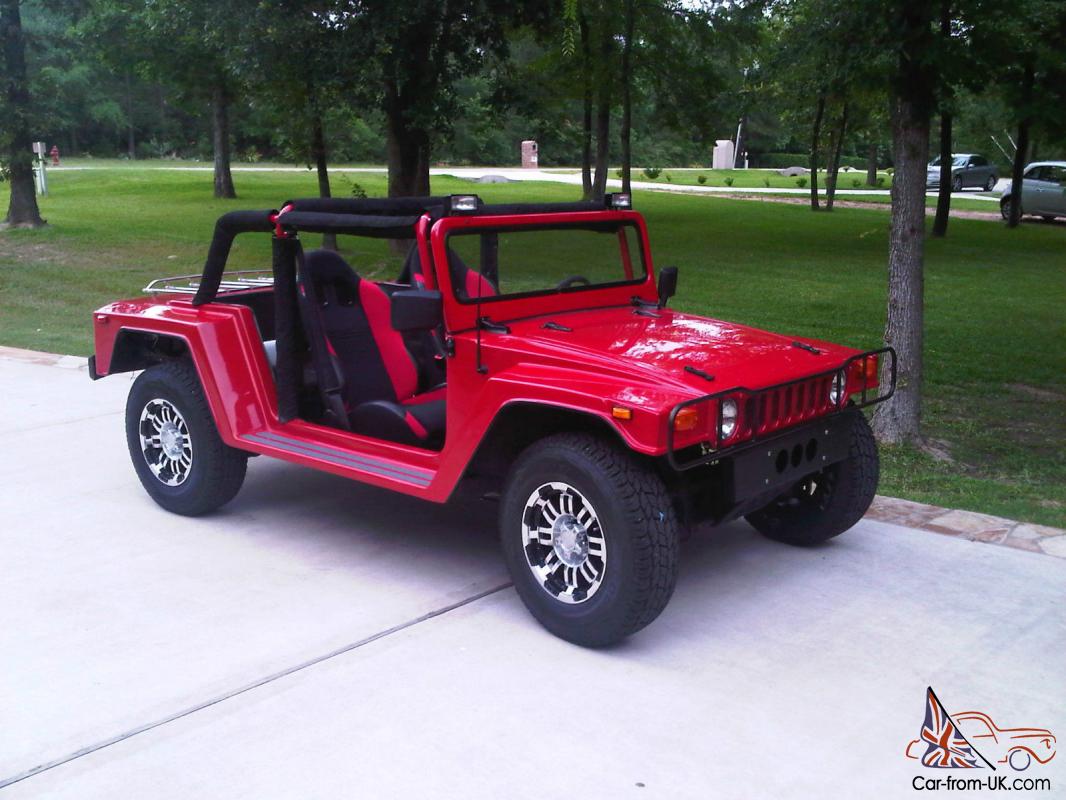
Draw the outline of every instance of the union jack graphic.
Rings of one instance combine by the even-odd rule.
[[[988,763],[980,753],[973,748],[963,736],[930,687],[927,690],[927,699],[924,723],[921,732],[921,740],[927,744],[927,749],[922,759],[923,766],[937,768],[979,768],[983,766],[978,760]]]

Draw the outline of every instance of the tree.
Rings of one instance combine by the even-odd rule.
[[[1062,54],[1066,47],[1066,4],[1053,0],[1020,0],[1014,3],[1003,0],[986,0],[988,15],[996,24],[997,39],[1009,55],[999,66],[998,74],[1003,90],[1003,96],[1011,110],[1016,127],[1016,148],[1012,165],[1012,199],[1008,227],[1015,228],[1021,219],[1022,173],[1030,155],[1030,138],[1035,129],[1061,136],[1066,127],[1061,110],[1066,102],[1066,66]],[[990,39],[993,34],[988,30],[982,33]]]
[[[260,5],[242,28],[240,35],[241,58],[237,69],[249,91],[271,111],[270,117],[280,133],[293,145],[285,149],[291,157],[314,166],[317,177],[319,197],[332,197],[328,167],[327,116],[330,111],[344,105],[345,90],[355,91],[359,75],[343,68],[345,61],[340,32],[329,23],[329,5],[317,0],[284,0],[270,5]],[[323,236],[323,247],[336,250],[336,234],[328,233]]]
[[[41,217],[37,203],[32,161],[33,126],[33,111],[28,83],[25,48],[19,0],[0,0],[0,44],[3,48],[3,95],[0,110],[0,139],[4,146],[3,160],[0,164],[10,185],[10,200],[5,223],[14,226],[38,227],[45,224]]]
[[[236,198],[231,170],[231,110],[240,88],[233,69],[237,33],[255,8],[254,0],[227,0],[223,2],[208,0],[162,0],[150,4],[133,0],[93,0],[90,15],[83,27],[87,38],[95,43],[98,52],[118,70],[123,71],[133,68],[173,87],[189,102],[209,109],[213,160],[214,196],[222,198]]]
[[[487,57],[507,52],[507,26],[526,20],[543,18],[547,11],[541,3],[498,0],[466,0],[442,4],[426,0],[398,3],[387,0],[344,0],[331,14],[332,23],[345,35],[349,64],[358,64],[366,79],[363,97],[379,106],[384,114],[386,129],[389,197],[426,195],[430,192],[429,169],[433,140],[447,136],[456,115],[454,87],[459,75],[472,73]]]
[[[887,29],[893,33],[889,45],[895,61],[890,76],[891,118],[895,169],[891,193],[892,210],[889,243],[889,277],[885,344],[895,348],[898,358],[897,386],[893,397],[879,406],[873,417],[873,429],[880,439],[890,443],[916,442],[920,439],[921,397],[923,379],[925,186],[931,116],[935,103],[936,65],[933,20],[936,9],[923,0],[884,0]],[[888,381],[888,363],[886,359],[882,366],[883,385]]]

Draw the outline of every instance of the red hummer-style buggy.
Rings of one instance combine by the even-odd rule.
[[[244,480],[248,455],[268,455],[436,502],[447,502],[461,481],[479,482],[486,495],[498,497],[502,549],[517,591],[533,615],[554,634],[586,646],[607,645],[641,629],[660,614],[676,586],[681,528],[743,517],[772,539],[803,545],[819,543],[852,527],[868,509],[878,481],[878,452],[861,408],[889,397],[895,385],[895,355],[890,348],[866,351],[776,334],[666,308],[677,284],[677,269],[662,269],[656,282],[645,223],[624,194],[596,203],[489,205],[472,195],[391,199],[308,199],[286,202],[279,211],[242,211],[219,218],[202,275],[152,281],[143,298],[114,302],[95,312],[92,378],[141,369],[128,398],[126,424],[131,461],[144,487],[157,504],[178,514],[202,515],[233,499]],[[303,250],[299,234],[312,232],[410,241],[408,256],[396,282],[369,281],[334,250]],[[224,272],[234,237],[246,232],[272,236],[272,270]]]

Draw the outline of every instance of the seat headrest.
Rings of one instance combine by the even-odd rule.
[[[307,278],[317,283],[340,281],[351,284],[356,284],[361,280],[359,276],[343,257],[335,251],[322,249],[317,249],[306,253],[304,259],[303,270]]]

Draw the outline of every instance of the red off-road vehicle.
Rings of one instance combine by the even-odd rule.
[[[249,454],[269,455],[432,501],[448,501],[461,481],[478,482],[485,495],[498,497],[503,551],[518,593],[536,618],[558,636],[586,645],[610,644],[648,624],[663,610],[676,584],[680,529],[698,522],[720,523],[742,516],[766,536],[794,544],[819,543],[854,526],[870,504],[878,481],[878,452],[860,407],[885,399],[895,387],[895,355],[779,335],[665,308],[677,282],[677,269],[663,269],[656,284],[644,220],[621,194],[604,204],[485,205],[475,196],[395,199],[291,200],[278,211],[233,212],[219,219],[202,276],[153,281],[142,298],[111,303],[94,314],[96,353],[90,361],[91,377],[142,369],[129,394],[126,425],[130,455],[142,484],[158,505],[184,515],[204,514],[231,500],[242,484]],[[394,282],[374,282],[333,250],[302,250],[300,232],[333,233],[411,241],[403,272]],[[249,231],[273,236],[273,269],[223,274],[233,238]]]

